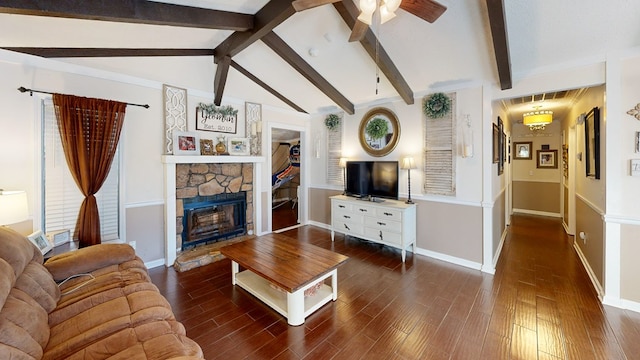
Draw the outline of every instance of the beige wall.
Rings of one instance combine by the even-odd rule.
[[[575,242],[578,246],[585,257],[588,264],[599,283],[604,287],[604,231],[602,215],[580,197],[576,198],[576,233]],[[579,235],[583,231],[587,237],[586,242],[581,239]]]
[[[514,211],[523,210],[527,210],[560,215],[560,202],[561,198],[560,189],[560,184],[553,182],[514,181],[513,182],[513,205]]]
[[[640,303],[640,281],[638,281],[638,274],[640,274],[640,261],[638,261],[638,254],[640,254],[640,225],[635,225],[623,224],[621,227],[621,260],[620,264],[621,272],[621,298]]]
[[[493,228],[492,256],[495,264],[498,255],[497,253],[498,249],[501,242],[503,233],[506,231],[505,216],[506,209],[505,206],[505,192],[502,192],[495,202],[492,210]]]
[[[331,190],[325,189],[313,188],[309,190],[309,220],[313,222],[329,225],[331,224],[331,202],[329,198],[331,196],[337,195],[342,193],[342,191]]]
[[[130,243],[135,241],[136,249],[136,253],[144,262],[148,262],[164,258],[164,252],[165,248],[164,243],[165,235],[164,230],[164,226],[157,226],[164,223],[164,205],[154,205],[135,207],[130,207],[126,209],[126,227],[127,241]]]

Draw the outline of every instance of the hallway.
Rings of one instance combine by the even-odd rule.
[[[640,314],[601,305],[589,280],[558,219],[518,215],[513,218],[495,276],[422,256],[409,255],[405,264],[400,261],[398,250],[340,235],[331,243],[329,231],[309,225],[283,232],[288,236],[347,255],[351,259],[339,269],[338,300],[325,306],[310,316],[302,326],[290,327],[282,317],[242,290],[232,287],[230,279],[230,261],[224,260],[183,273],[178,273],[172,268],[154,268],[149,271],[153,281],[170,302],[178,319],[185,325],[188,335],[201,345],[207,359],[578,359],[640,359]]]

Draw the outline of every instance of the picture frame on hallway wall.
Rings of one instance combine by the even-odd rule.
[[[558,169],[558,150],[537,150],[536,162],[537,168],[545,169]]]
[[[498,163],[500,159],[500,133],[498,125],[494,123],[493,126],[493,143],[492,141],[493,149],[493,163]]]
[[[532,142],[514,142],[514,152],[513,156],[515,160],[531,160],[532,158]]]

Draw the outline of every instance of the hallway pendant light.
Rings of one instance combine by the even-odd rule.
[[[553,119],[553,111],[544,111],[546,110],[541,111],[536,109],[536,111],[530,112],[523,114],[523,124],[529,127],[531,131],[540,130],[544,130],[546,125],[552,123]]]

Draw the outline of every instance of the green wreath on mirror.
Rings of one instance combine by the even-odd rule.
[[[366,134],[372,139],[375,140],[379,139],[383,137],[387,134],[389,129],[388,127],[388,123],[385,119],[380,117],[376,117],[368,122],[365,129]]]
[[[451,109],[451,100],[446,94],[439,92],[441,93],[435,93],[425,99],[423,106],[423,110],[425,115],[430,118],[439,118],[443,117],[449,113]]]
[[[329,114],[325,119],[325,125],[328,129],[332,131],[336,129],[340,126],[340,118],[338,115],[334,114]]]

